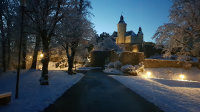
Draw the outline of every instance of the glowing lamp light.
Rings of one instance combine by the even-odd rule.
[[[44,54],[40,54],[40,57],[43,58],[44,56]]]
[[[186,75],[180,74],[179,77],[181,80],[184,80],[185,76]]]
[[[151,78],[152,73],[150,72],[146,72],[146,75],[144,75],[144,78]]]
[[[138,50],[139,49],[135,48],[131,51],[136,52],[138,52]]]
[[[151,72],[147,72],[147,78],[150,78],[152,73]]]
[[[88,62],[90,62],[92,60],[89,58],[87,58]]]

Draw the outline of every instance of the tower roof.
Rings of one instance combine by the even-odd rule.
[[[143,28],[139,27],[138,34],[139,36],[139,34],[142,35],[143,35],[142,29]]]
[[[126,24],[124,20],[124,17],[121,15],[119,23],[121,23]]]

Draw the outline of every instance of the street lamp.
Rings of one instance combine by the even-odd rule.
[[[21,25],[20,33],[19,48],[18,57],[18,61],[17,74],[16,89],[15,97],[17,100],[18,96],[19,86],[19,82],[20,68],[21,54],[21,49],[22,39],[24,35],[23,34],[24,26],[23,28],[24,24],[24,11],[25,5],[24,7],[25,3],[25,0],[20,0],[21,15],[21,22],[20,27]]]

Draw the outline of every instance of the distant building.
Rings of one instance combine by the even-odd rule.
[[[120,20],[117,25],[118,29],[117,34],[116,36],[116,33],[114,34],[116,37],[115,36],[116,40],[116,44],[117,44],[125,49],[126,51],[141,52],[143,51],[143,45],[144,43],[143,38],[143,34],[142,29],[140,26],[137,34],[136,34],[132,31],[126,31],[126,27],[127,25],[125,21],[124,22],[124,18],[121,14]]]
[[[143,28],[139,27],[138,32],[136,35],[133,31],[126,31],[127,29],[126,30],[127,25],[125,21],[124,22],[124,18],[121,14],[120,20],[117,25],[118,29],[117,33],[115,30],[112,36],[116,38],[116,44],[122,47],[123,48],[125,48],[123,49],[127,51],[138,52],[144,52],[145,56],[148,57],[149,57],[156,54],[161,54],[162,49],[157,49],[155,48],[155,44],[151,42],[144,42],[143,38],[144,34],[143,35],[142,29]]]
[[[117,36],[116,39],[116,43],[119,44],[142,44],[143,42],[143,34],[142,29],[140,26],[137,34],[136,34],[132,31],[126,31],[126,27],[127,25],[124,20],[124,18],[121,14],[120,20],[117,26],[118,28]]]

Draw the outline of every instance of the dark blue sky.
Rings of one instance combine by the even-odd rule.
[[[93,6],[92,12],[94,15],[94,17],[92,17],[92,21],[95,25],[95,29],[97,32],[99,34],[103,32],[107,32],[111,34],[112,34],[113,31],[117,31],[117,24],[119,21],[121,13],[124,17],[124,19],[127,24],[127,30],[133,30],[136,34],[138,31],[139,26],[141,26],[144,34],[144,40],[147,41],[152,41],[151,37],[153,36],[158,26],[163,25],[163,23],[167,23],[169,20],[168,18],[169,14],[169,10],[172,4],[172,0],[91,0],[92,8]]]

